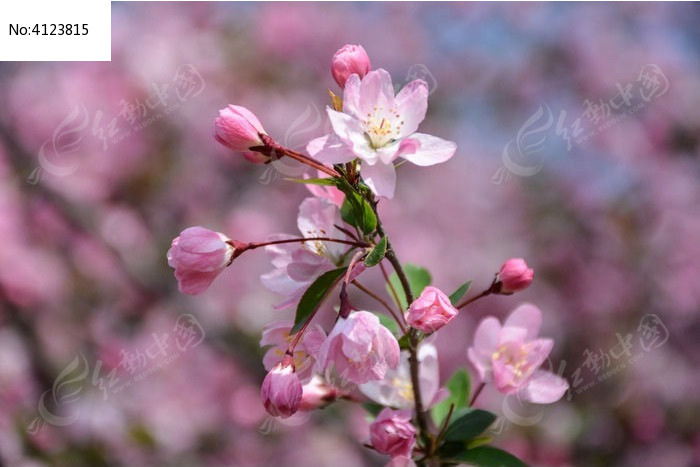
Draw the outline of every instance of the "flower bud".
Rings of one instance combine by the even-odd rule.
[[[393,457],[402,456],[410,457],[416,440],[416,430],[411,421],[411,410],[393,410],[389,408],[385,408],[380,413],[370,427],[370,440],[372,445],[376,451],[384,454],[388,454]]]
[[[360,45],[356,45],[346,44],[334,54],[331,63],[331,70],[333,77],[340,87],[344,88],[346,81],[351,74],[358,74],[360,78],[364,77],[371,69],[370,60],[364,48]]]
[[[525,261],[520,258],[511,258],[504,263],[498,274],[498,279],[501,283],[501,293],[509,294],[526,288],[533,282],[534,271],[528,267]]]
[[[436,287],[428,286],[423,291],[419,297],[411,304],[405,315],[406,322],[414,328],[426,333],[431,333],[436,331],[446,324],[456,316],[458,311],[451,303],[448,296]]]
[[[273,368],[267,375],[263,381],[261,389],[261,398],[266,411],[271,415],[277,417],[286,418],[296,413],[299,409],[303,391],[301,383],[294,369],[291,357],[287,356],[284,360]]]
[[[232,150],[240,152],[246,152],[252,147],[264,145],[259,133],[266,133],[259,120],[251,111],[244,107],[235,105],[231,105],[219,111],[219,116],[214,120],[215,134],[215,139],[222,144]],[[260,158],[245,157],[250,160],[255,159],[264,162],[268,160],[263,158],[262,154]]]
[[[218,275],[229,265],[232,260],[235,250],[231,240],[223,234],[202,227],[194,226],[183,230],[180,235],[172,241],[171,247],[167,253],[168,265],[175,269],[175,276],[178,282],[179,290],[183,293],[195,295],[204,292]]]

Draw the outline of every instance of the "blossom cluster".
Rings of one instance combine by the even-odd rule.
[[[449,295],[430,283],[430,275],[423,267],[401,264],[379,217],[377,205],[395,197],[397,167],[403,160],[424,167],[449,161],[458,149],[452,141],[417,132],[428,111],[428,84],[417,78],[395,92],[391,76],[385,69],[373,69],[362,45],[346,45],[336,52],[331,61],[331,74],[342,90],[342,97],[330,92],[332,101],[326,112],[333,132],[309,141],[304,154],[285,147],[269,136],[253,111],[239,105],[228,105],[214,121],[214,139],[252,163],[266,164],[287,156],[318,171],[320,177],[299,179],[312,194],[299,205],[297,221],[298,234],[273,234],[263,241],[245,242],[199,226],[186,228],[173,241],[167,257],[183,294],[201,294],[240,254],[262,247],[268,254],[272,269],[260,277],[264,286],[282,297],[275,307],[282,314],[294,307],[294,319],[281,319],[266,326],[259,344],[266,349],[262,364],[268,372],[261,385],[262,405],[271,416],[285,418],[339,401],[360,402],[379,410],[368,432],[368,447],[391,457],[390,465],[411,465],[432,460],[457,461],[484,454],[468,444],[494,421],[494,415],[472,408],[477,396],[487,382],[503,394],[520,396],[525,401],[543,404],[558,401],[569,387],[564,379],[541,368],[553,348],[553,340],[538,337],[543,312],[531,304],[520,305],[502,324],[496,317],[487,317],[479,324],[471,344],[461,343],[482,384],[470,398],[468,385],[441,388],[436,347],[424,339],[446,326],[467,306],[487,295],[509,295],[529,287],[535,274],[522,258],[507,259],[487,289],[465,300],[471,281]],[[373,267],[382,272],[390,304],[360,282]],[[357,309],[353,304],[353,292],[366,294],[387,312]],[[319,312],[335,313],[335,324],[327,331],[313,321]],[[464,433],[463,426],[476,424],[480,430]]]

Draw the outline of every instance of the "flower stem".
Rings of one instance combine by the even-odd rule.
[[[338,243],[355,246],[356,247],[367,247],[372,246],[368,243],[359,241],[338,239],[327,237],[298,237],[300,238],[285,239],[262,242],[252,242],[243,247],[244,249],[249,250],[270,245],[299,242],[316,241],[325,241]]]
[[[334,178],[340,178],[341,174],[335,170],[324,165],[320,162],[310,157],[285,147],[281,145],[274,140],[267,134],[261,133],[260,135],[263,145],[250,148],[252,150],[265,155],[273,159],[278,159],[284,156],[287,156],[324,173]]]
[[[494,293],[498,293],[500,287],[500,283],[496,278],[494,280],[487,290],[485,290],[479,294],[471,298],[470,298],[455,306],[455,308],[460,309],[474,302],[479,299]]]
[[[363,292],[377,301],[385,307],[397,323],[402,333],[406,334],[406,329],[403,323],[400,319],[393,308],[385,301],[380,297],[367,288],[361,284],[356,280],[351,283]]]
[[[483,381],[478,387],[475,392],[470,401],[469,406],[472,407],[478,397],[484,388],[485,387],[485,383]]]

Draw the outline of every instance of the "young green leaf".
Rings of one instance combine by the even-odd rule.
[[[381,410],[385,407],[380,404],[372,402],[367,402],[362,404],[362,407],[368,412],[372,415],[376,417],[381,411]]]
[[[470,390],[470,378],[467,372],[463,369],[458,369],[448,381],[446,385],[450,392],[450,396],[436,405],[432,409],[431,414],[436,425],[440,427],[449,411],[451,405],[454,405],[455,409],[459,409],[467,406]]]
[[[375,266],[380,263],[383,259],[385,255],[387,247],[387,237],[385,236],[380,239],[380,240],[370,252],[367,256],[365,260],[365,264],[367,267],[371,267]]]
[[[471,286],[472,281],[468,281],[463,284],[454,292],[449,296],[449,298],[453,306],[456,306],[458,301],[468,292]]]
[[[377,314],[379,320],[382,325],[391,331],[394,336],[398,335],[399,331],[398,325],[395,320],[391,317],[385,314]]]
[[[410,348],[410,334],[406,333],[398,339],[399,346],[401,350],[405,350]]]
[[[419,296],[423,289],[431,283],[432,279],[430,274],[426,269],[416,265],[410,264],[405,264],[403,268],[408,280],[411,291],[414,298]],[[391,284],[396,291],[400,302],[398,304],[403,311],[408,308],[402,286],[397,274],[395,272],[391,274],[389,279]],[[387,284],[387,290],[389,290],[389,286]]]
[[[443,438],[447,441],[467,441],[480,435],[485,430],[495,421],[496,417],[493,413],[478,409],[463,409],[456,411],[453,415],[453,420],[448,427]]]
[[[468,449],[450,457],[450,460],[461,462],[465,462],[476,467],[529,467],[525,463],[509,453],[500,449],[490,446],[482,446],[471,449]]]
[[[371,233],[376,229],[377,223],[377,218],[369,203],[359,195],[353,191],[344,191],[346,195],[345,200],[341,208],[341,216],[344,221],[360,229],[365,233]]]
[[[324,273],[315,280],[304,293],[301,298],[297,307],[294,325],[289,334],[294,334],[299,331],[309,317],[314,313],[337,280],[345,274],[347,267],[342,267]]]

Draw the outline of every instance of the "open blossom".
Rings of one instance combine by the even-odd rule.
[[[376,451],[384,454],[388,454],[394,457],[401,456],[410,457],[416,440],[416,430],[411,421],[412,413],[410,410],[393,410],[389,408],[385,408],[379,414],[375,420],[370,426],[370,442]]]
[[[477,370],[482,380],[486,382],[491,381],[500,392],[506,394],[517,393],[524,400],[535,403],[551,403],[560,399],[569,387],[565,380],[550,372],[539,369],[551,351],[554,342],[550,339],[537,337],[540,328],[542,316],[538,308],[529,304],[524,304],[515,309],[502,326],[496,317],[488,317],[481,321],[475,333],[473,346],[468,349],[468,357]]]
[[[502,283],[501,290],[502,293],[512,293],[526,288],[532,283],[534,275],[534,271],[528,267],[525,261],[520,258],[511,258],[503,264],[498,274],[498,280]]]
[[[387,328],[380,324],[378,317],[368,311],[359,311],[351,314],[346,318],[339,318],[337,322],[319,350],[318,359],[319,368],[328,372],[332,369],[342,378],[356,384],[362,384],[370,381],[383,379],[389,369],[394,369],[398,366],[400,350],[397,340]]]
[[[184,229],[180,235],[172,241],[171,247],[167,253],[168,265],[175,269],[175,274],[180,291],[187,294],[198,294],[204,292],[214,280],[231,262],[235,249],[230,243],[230,239],[221,233],[197,226]]]
[[[331,61],[331,70],[333,77],[340,87],[343,88],[348,78],[352,74],[357,74],[361,78],[365,76],[371,69],[370,59],[365,50],[361,45],[346,44],[335,53]]]
[[[428,286],[423,291],[419,297],[411,304],[405,315],[406,321],[409,325],[425,333],[431,333],[436,331],[446,324],[458,314],[458,310],[451,304],[449,297],[436,287]]]
[[[260,137],[260,133],[266,133],[262,125],[258,119],[251,111],[244,107],[235,105],[231,105],[219,111],[219,116],[214,120],[215,135],[215,139],[225,146],[232,150],[244,153],[244,156],[252,162],[264,162],[270,159],[267,156],[257,153],[249,151],[249,148],[262,145],[263,143]]]
[[[262,284],[272,291],[285,296],[285,300],[276,307],[284,308],[292,305],[298,301],[308,286],[321,274],[338,266],[348,246],[333,242],[313,241],[312,242],[271,245],[264,248],[272,260],[273,270],[261,276]],[[331,236],[340,239],[347,239],[346,235],[333,226],[343,224],[337,205],[325,199],[312,197],[304,200],[300,205],[297,223],[301,235],[308,238]],[[281,234],[269,237],[269,241],[296,237],[292,235]]]
[[[263,381],[261,388],[261,399],[266,410],[271,416],[286,418],[298,412],[302,396],[302,386],[297,374],[295,373],[293,364],[285,358],[285,361],[279,363],[268,373]]]
[[[408,351],[403,351],[397,369],[389,369],[382,380],[368,382],[359,386],[360,391],[369,398],[382,405],[402,409],[413,409],[415,402],[410,372],[409,355]],[[448,394],[446,390],[440,388],[439,361],[436,347],[430,343],[424,342],[419,345],[417,354],[419,363],[419,381],[423,407],[427,409],[439,402]]]
[[[290,344],[293,340],[294,336],[290,336],[290,331],[293,323],[285,321],[271,323],[264,327],[260,344],[261,347],[269,347],[263,358],[263,364],[266,370],[270,371],[276,365],[282,361]],[[298,376],[303,382],[311,377],[311,371],[315,363],[315,357],[321,345],[326,337],[325,331],[318,325],[311,325],[306,330],[300,341],[297,345],[292,356],[295,369]]]
[[[427,110],[428,86],[423,80],[415,80],[409,83],[395,96],[390,74],[381,68],[370,72],[363,78],[353,73],[347,80],[343,98],[343,112],[327,109],[334,133],[311,141],[306,148],[312,156],[325,163],[344,163],[359,157],[363,162],[360,170],[363,179],[376,195],[393,198],[396,180],[394,162],[400,157],[420,166],[428,166],[447,161],[456,152],[456,144],[430,135],[415,132],[424,118]]]

